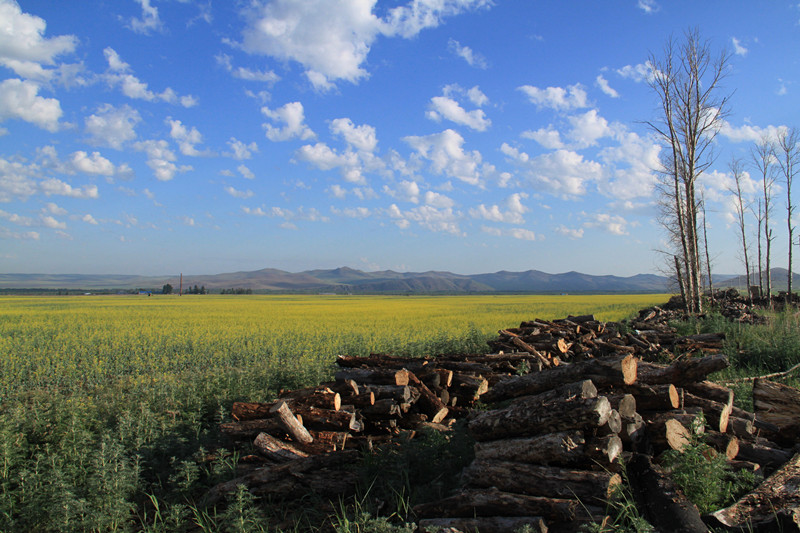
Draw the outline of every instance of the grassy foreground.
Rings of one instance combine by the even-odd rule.
[[[598,296],[493,296],[413,297],[362,296],[0,297],[0,531],[232,531],[255,531],[282,526],[279,511],[266,515],[249,501],[246,492],[221,515],[199,508],[196,502],[208,486],[231,477],[238,457],[218,448],[218,422],[225,420],[233,400],[271,400],[277,389],[308,386],[331,378],[336,354],[367,355],[373,351],[411,356],[485,352],[486,343],[498,330],[534,318],[550,319],[590,313],[605,321],[621,320],[642,308],[667,301],[666,294]]]

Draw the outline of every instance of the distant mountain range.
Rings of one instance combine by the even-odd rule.
[[[493,273],[470,275],[460,275],[445,271],[411,272],[380,271],[366,272],[346,267],[327,270],[312,270],[296,273],[268,268],[260,270],[207,275],[183,275],[183,290],[196,285],[217,292],[223,289],[250,289],[255,292],[296,293],[379,294],[401,294],[532,293],[663,293],[672,291],[669,278],[657,275],[641,274],[629,277],[589,275],[577,272],[550,274],[535,270],[520,272],[501,271]],[[0,274],[0,289],[64,289],[88,291],[146,289],[158,291],[168,282],[178,292],[180,276],[70,275],[28,274]],[[741,276],[715,276],[715,286],[745,286]],[[773,283],[776,289],[785,288],[787,278],[785,269],[773,269]],[[794,284],[800,289],[800,275],[794,274]]]

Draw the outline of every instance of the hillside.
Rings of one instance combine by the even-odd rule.
[[[312,270],[296,273],[268,268],[255,271],[244,271],[211,275],[183,275],[183,287],[202,286],[211,291],[235,288],[250,289],[257,292],[371,294],[446,293],[450,294],[512,292],[551,293],[584,292],[619,292],[656,293],[668,291],[668,279],[663,277],[643,274],[630,277],[608,276],[597,276],[574,272],[550,274],[534,270],[519,272],[504,271],[472,275],[463,275],[440,271],[412,272],[379,271],[367,272],[347,267],[324,270]],[[102,275],[0,274],[0,289],[44,289],[127,290],[139,288],[158,290],[168,282],[177,290],[181,282],[179,275],[157,277]]]

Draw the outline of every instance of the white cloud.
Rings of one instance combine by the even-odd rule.
[[[92,225],[98,225],[98,221],[90,214],[86,214],[80,219],[83,221]]]
[[[174,162],[177,158],[175,154],[169,148],[167,141],[163,140],[149,140],[137,142],[133,145],[135,149],[146,153],[148,158],[147,164],[153,171],[156,178],[160,181],[168,181],[174,178],[175,174],[189,171],[193,168],[187,165],[177,166]]]
[[[112,176],[116,170],[112,162],[101,156],[98,152],[94,152],[90,155],[83,151],[76,151],[71,155],[70,162],[75,170],[83,173],[95,175]]]
[[[776,126],[770,125],[763,127],[756,126],[749,124],[745,124],[739,127],[735,127],[727,121],[723,120],[720,125],[719,134],[727,138],[733,142],[748,142],[757,143],[765,136],[769,139],[776,139],[779,133],[788,127],[784,125]]]
[[[442,120],[443,118],[468,127],[477,131],[484,131],[491,125],[491,121],[487,119],[483,110],[479,109],[473,110],[468,112],[460,106],[458,102],[445,96],[432,97],[429,106],[429,110],[426,115],[429,118],[438,122]]]
[[[231,186],[226,186],[225,190],[228,194],[236,198],[243,199],[250,198],[254,196],[254,192],[250,190],[242,191],[238,190]]]
[[[546,128],[541,128],[535,131],[526,131],[521,134],[521,137],[533,140],[548,149],[557,149],[564,148],[565,144],[561,139],[560,132],[550,125]]]
[[[369,217],[373,213],[368,209],[370,208],[362,207],[339,209],[331,206],[331,212],[336,215],[341,216],[348,218],[359,219],[363,219]]]
[[[523,228],[496,228],[485,226],[481,228],[484,233],[496,236],[506,236],[522,240],[532,241],[541,240],[543,239],[533,231]]]
[[[22,233],[17,232],[13,232],[5,228],[0,227],[0,239],[30,240],[37,240],[40,238],[40,234],[35,231],[22,232]]]
[[[39,187],[44,194],[48,196],[54,195],[58,195],[76,198],[89,199],[99,198],[99,192],[96,185],[89,185],[77,188],[67,183],[55,178],[48,178],[39,183]]]
[[[246,179],[251,179],[249,180],[255,179],[255,175],[248,167],[243,164],[242,164],[237,167],[238,172]]]
[[[609,177],[608,181],[600,185],[600,190],[609,197],[625,200],[640,197],[651,197],[656,181],[655,169],[659,166],[660,145],[656,143],[649,137],[641,137],[634,132],[622,128],[614,135],[619,142],[617,146],[604,148],[600,153],[600,157],[613,169],[613,175]]]
[[[230,147],[233,153],[225,154],[237,160],[244,160],[252,158],[253,152],[258,152],[258,147],[255,141],[249,144],[245,144],[244,142],[240,141],[233,136],[227,143]]]
[[[732,42],[734,49],[734,54],[741,56],[746,56],[749,50],[741,44],[740,40],[735,37],[732,37]]]
[[[496,204],[488,207],[481,203],[477,208],[470,209],[469,213],[473,218],[489,220],[489,221],[513,224],[523,224],[525,221],[523,216],[529,209],[523,205],[522,200],[528,197],[527,193],[514,193],[506,199],[505,205],[501,206]]]
[[[43,213],[44,212],[54,215],[63,216],[68,214],[68,211],[66,209],[62,208],[53,202],[48,202],[43,209]]]
[[[508,156],[510,160],[521,166],[528,181],[538,190],[561,196],[580,196],[586,194],[588,183],[599,181],[603,175],[603,167],[597,162],[584,160],[583,156],[573,151],[561,149],[532,158],[527,154],[504,143],[501,147],[501,151]]]
[[[645,13],[650,14],[654,13],[660,10],[660,5],[654,0],[638,0],[637,7],[645,12]]]
[[[270,70],[265,71],[252,69],[244,67],[234,67],[232,64],[232,58],[226,54],[220,54],[214,57],[219,64],[229,72],[233,77],[247,81],[274,83],[280,80],[280,76]]]
[[[575,142],[578,148],[584,148],[596,145],[598,139],[611,135],[611,130],[606,119],[599,115],[596,109],[592,109],[583,114],[570,116],[568,120],[572,126],[572,130],[568,133],[568,137]]]
[[[577,84],[564,87],[548,87],[544,89],[528,85],[517,88],[527,95],[528,99],[539,108],[548,108],[560,111],[568,111],[576,109],[583,108],[588,106],[587,93],[581,84]]]
[[[271,2],[253,2],[242,13],[248,25],[243,32],[242,48],[249,53],[269,55],[280,60],[299,62],[303,67],[307,78],[319,90],[330,90],[338,79],[356,83],[369,75],[362,65],[366,60],[372,45],[379,35],[413,37],[424,29],[438,26],[442,17],[456,15],[467,9],[490,5],[487,0],[412,0],[408,5],[392,8],[385,19],[381,19],[372,12],[377,0],[308,0],[302,3],[291,0],[275,0]]]
[[[104,76],[106,83],[111,87],[119,87],[124,95],[132,99],[138,99],[152,102],[161,101],[173,104],[178,104],[184,107],[193,107],[198,103],[197,98],[193,96],[178,96],[173,89],[168,87],[160,93],[155,93],[149,89],[148,85],[130,72],[130,66],[122,60],[117,52],[108,46],[104,52],[109,67]]]
[[[478,86],[474,86],[467,90],[467,95],[470,101],[474,104],[480,107],[486,104],[489,100],[487,96],[480,90]]]
[[[596,84],[601,90],[603,93],[612,98],[617,98],[620,96],[618,92],[611,87],[610,87],[609,83],[602,75],[598,75],[595,80]]]
[[[96,112],[85,119],[85,129],[90,135],[90,143],[95,144],[109,146],[116,149],[121,149],[124,143],[136,138],[135,126],[142,120],[137,110],[126,105],[116,108],[110,104],[105,104],[97,108]]]
[[[329,147],[324,143],[317,143],[314,145],[305,145],[296,150],[295,157],[299,160],[305,161],[313,165],[322,170],[330,170],[334,168],[340,168],[342,175],[347,182],[365,185],[366,183],[358,153],[351,151],[347,151],[340,153]]]
[[[329,194],[334,197],[338,199],[343,199],[347,196],[347,192],[344,188],[337,184],[333,184],[328,190]]]
[[[562,224],[555,228],[555,232],[559,234],[567,237],[574,240],[583,238],[584,234],[584,228],[568,228]]]
[[[486,59],[481,54],[475,53],[469,46],[463,46],[456,40],[450,39],[448,43],[448,49],[456,55],[464,59],[469,65],[482,69],[486,69],[488,66]]]
[[[462,234],[458,224],[460,214],[454,211],[450,208],[439,208],[429,205],[418,206],[406,211],[401,210],[396,204],[392,204],[386,211],[388,215],[399,228],[404,229],[410,227],[411,223],[415,223],[420,226],[431,231],[449,233],[458,235]]]
[[[404,180],[397,184],[397,186],[393,189],[388,186],[384,186],[384,192],[396,199],[413,203],[419,203],[420,189],[418,184],[414,181],[406,181]]]
[[[194,126],[190,130],[182,124],[180,120],[174,120],[169,117],[165,120],[170,127],[170,136],[178,143],[180,151],[183,155],[190,156],[196,156],[209,155],[210,151],[198,151],[196,145],[202,143],[202,136]]]
[[[10,119],[19,119],[36,125],[41,128],[51,132],[56,132],[59,128],[59,122],[62,112],[59,101],[55,99],[38,96],[39,87],[35,83],[18,79],[7,79],[0,82],[0,122]]]
[[[277,109],[272,110],[265,106],[261,108],[261,112],[268,118],[275,122],[282,123],[283,127],[277,127],[271,124],[265,124],[266,134],[267,138],[275,142],[286,141],[297,138],[304,140],[310,139],[316,136],[312,130],[304,123],[305,117],[302,103],[298,102],[290,102]]]
[[[443,194],[432,191],[427,191],[424,196],[424,204],[432,206],[438,208],[445,208],[445,209],[454,207],[455,203],[453,199]]]
[[[440,133],[424,136],[409,136],[404,138],[405,142],[415,149],[420,157],[431,161],[431,170],[437,174],[443,174],[449,177],[455,178],[473,185],[479,185],[481,181],[481,170],[482,158],[479,151],[465,152],[463,148],[464,138],[452,129],[448,129]]]
[[[618,215],[612,215],[604,213],[600,213],[588,216],[589,220],[582,225],[587,228],[598,228],[615,235],[628,235],[628,222],[622,217]]]
[[[377,140],[376,131],[374,127],[365,124],[356,127],[349,118],[339,118],[332,120],[330,128],[331,132],[335,134],[341,135],[349,146],[361,152],[373,153],[377,147]]]
[[[628,65],[616,70],[617,74],[626,79],[630,79],[636,82],[643,82],[650,79],[653,71],[652,66],[649,62],[642,63],[635,65]]]
[[[0,64],[12,69],[17,75],[26,78],[35,78],[45,81],[51,77],[52,71],[44,71],[42,65],[54,65],[56,57],[73,52],[79,40],[75,36],[67,35],[48,38],[44,37],[46,26],[44,19],[27,13],[23,13],[18,3],[13,0],[0,1]]]
[[[150,4],[150,0],[134,0],[141,5],[142,13],[141,18],[132,17],[130,21],[130,27],[134,32],[142,34],[148,34],[154,31],[160,31],[162,28],[162,22],[159,17],[158,13],[158,9]]]

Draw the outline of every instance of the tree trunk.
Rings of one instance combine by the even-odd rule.
[[[648,520],[655,526],[657,531],[688,533],[707,533],[708,529],[703,522],[697,509],[674,484],[670,477],[653,464],[650,457],[644,454],[634,454],[627,464],[627,473],[635,495]]]
[[[279,401],[271,410],[272,414],[277,418],[279,422],[286,431],[296,442],[308,444],[312,442],[313,438],[301,422],[299,422],[285,401]]]
[[[679,386],[696,382],[704,381],[709,374],[727,368],[729,364],[728,358],[723,354],[716,354],[698,358],[694,357],[676,361],[667,366],[641,361],[638,366],[637,382],[648,384],[672,384]]]
[[[597,462],[604,464],[611,464],[622,451],[622,443],[618,438],[600,439],[595,439],[587,443],[584,432],[579,430],[570,430],[531,437],[502,439],[475,443],[475,458],[482,460],[492,460],[515,461],[534,464],[549,465],[573,465]]]
[[[283,462],[304,457],[308,457],[308,454],[294,446],[290,443],[274,437],[266,433],[260,433],[255,439],[253,444],[258,451],[267,458],[277,462]]]
[[[781,441],[796,442],[800,436],[800,389],[758,378],[753,382],[753,398],[755,415],[760,420],[773,424],[779,428],[779,437]]]
[[[394,385],[401,386],[408,385],[408,370],[404,369],[397,370],[377,368],[373,369],[357,368],[345,368],[334,373],[337,381],[352,379],[359,384],[384,385]]]
[[[628,385],[635,382],[637,374],[637,359],[629,354],[621,357],[594,359],[589,359],[569,364],[564,364],[546,371],[533,373],[500,381],[481,398],[488,402],[495,402],[526,395],[537,394],[564,384],[571,383],[581,380],[590,379],[597,386]]]
[[[556,467],[533,465],[518,462],[502,461],[486,461],[476,460],[462,471],[462,482],[469,487],[495,487],[500,490],[514,493],[561,498],[575,498],[593,505],[603,505],[610,497],[615,486],[621,483],[621,477],[617,474],[601,471],[574,470]]]
[[[600,518],[604,513],[603,508],[584,504],[573,498],[557,498],[545,496],[533,496],[502,491],[494,487],[480,490],[465,490],[453,496],[434,502],[417,505],[413,509],[415,515],[422,518],[445,517],[518,516],[541,516],[548,520],[563,522]]]

